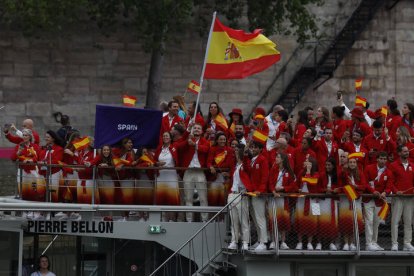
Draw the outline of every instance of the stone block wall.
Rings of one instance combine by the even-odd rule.
[[[355,96],[354,80],[359,77],[363,77],[363,87],[360,94],[367,98],[374,110],[385,104],[388,99],[394,96],[401,108],[404,102],[414,102],[414,31],[413,27],[414,21],[414,1],[401,0],[391,9],[386,5],[378,12],[361,35],[336,71],[334,77],[321,86],[317,90],[309,89],[295,111],[307,106],[333,106],[336,102],[336,93],[339,89],[347,91],[344,96],[345,102],[353,108]]]

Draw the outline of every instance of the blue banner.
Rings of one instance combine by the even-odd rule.
[[[159,141],[159,134],[162,117],[162,112],[158,110],[139,109],[130,107],[126,107],[102,105],[96,105],[95,134],[94,148],[100,148],[105,145],[114,145],[124,138],[128,137],[133,140],[134,148],[137,148],[143,146],[151,148],[156,148]]]

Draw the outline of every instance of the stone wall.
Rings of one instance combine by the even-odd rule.
[[[413,102],[414,82],[414,31],[413,27],[414,21],[414,2],[409,0],[401,0],[391,9],[387,6],[383,7],[369,24],[366,30],[362,33],[336,71],[333,78],[328,81],[315,91],[309,90],[296,109],[296,111],[306,106],[332,106],[336,101],[336,91],[340,89],[348,91],[343,97],[349,106],[353,107],[355,95],[354,88],[354,80],[360,76],[364,78],[363,87],[360,94],[367,98],[374,110],[385,104],[388,98],[395,97],[401,107],[404,102]]]
[[[120,104],[123,90],[138,97],[138,107],[144,107],[150,56],[142,50],[142,46],[132,30],[125,30],[108,37],[102,36],[93,30],[86,32],[45,39],[27,38],[16,32],[10,32],[3,29],[0,33],[0,106],[5,105],[4,109],[0,111],[0,125],[11,122],[20,126],[23,118],[30,117],[34,119],[36,128],[41,135],[48,129],[57,129],[59,125],[53,120],[51,113],[59,111],[70,116],[73,125],[84,133],[93,135],[95,104]],[[224,81],[212,80],[206,81],[201,99],[201,106],[205,112],[210,101],[217,101],[227,113],[235,106],[244,109],[246,113],[251,110],[277,74],[298,46],[294,37],[288,36],[277,36],[272,38],[282,54],[282,59],[278,64],[261,73],[243,80],[228,80]],[[161,99],[169,100],[173,95],[183,94],[190,79],[199,79],[207,38],[200,38],[195,31],[189,30],[176,40],[168,44],[164,66]],[[320,18],[321,32],[329,36],[344,23],[360,0],[330,0],[322,7],[313,7],[309,8]],[[307,57],[306,50],[294,57],[295,63],[300,66]],[[261,104],[269,108],[283,88],[271,94],[274,96]],[[10,146],[6,139],[0,138],[0,146]],[[195,100],[195,96],[187,95],[187,101]],[[297,70],[293,67],[288,72],[292,74]]]

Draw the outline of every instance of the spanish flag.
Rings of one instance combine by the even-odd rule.
[[[121,165],[127,165],[131,164],[131,162],[125,159],[119,158],[113,158],[113,163],[115,167],[117,167]]]
[[[318,182],[318,178],[314,177],[302,177],[302,182],[306,182],[311,185],[316,185]]]
[[[384,202],[383,206],[381,208],[378,213],[379,218],[382,218],[380,219],[385,220],[389,212],[389,204],[386,202]]]
[[[268,135],[263,131],[259,129],[256,129],[253,133],[252,138],[253,140],[262,144],[265,144],[268,138]]]
[[[353,186],[352,186],[348,184],[349,185],[345,185],[343,188],[345,194],[349,200],[350,201],[354,200],[359,197],[358,196],[358,195]]]
[[[387,117],[388,114],[388,110],[387,106],[382,106],[381,109],[381,114],[385,117]]]
[[[348,159],[353,159],[364,158],[365,154],[362,152],[356,152],[352,153],[348,155]]]
[[[153,158],[147,154],[143,154],[139,159],[139,160],[150,164],[151,165],[155,164],[155,162]]]
[[[355,80],[355,88],[357,91],[361,90],[362,86],[362,78],[359,78]]]
[[[135,106],[137,99],[136,97],[127,95],[123,95],[123,105],[126,106],[132,107]]]
[[[223,114],[221,113],[219,113],[214,120],[217,125],[220,125],[220,127],[226,130],[228,129],[228,125],[226,120]]]
[[[188,91],[192,93],[197,95],[198,94],[200,93],[201,89],[200,84],[197,82],[193,80],[188,84],[187,91]]]
[[[264,70],[280,60],[280,53],[276,48],[276,44],[261,34],[261,30],[256,30],[252,33],[247,33],[241,30],[232,29],[224,25],[216,18],[214,24],[210,42],[205,71],[204,78],[209,79],[241,79]]]
[[[225,159],[227,155],[227,151],[225,149],[224,151],[218,154],[214,157],[214,160],[217,166],[221,165]]]
[[[232,135],[235,136],[235,123],[233,122],[230,127],[229,130]]]
[[[88,147],[90,143],[90,140],[88,136],[81,138],[76,140],[72,143],[76,150],[80,150],[84,149]]]
[[[357,95],[355,99],[355,106],[367,107],[366,106],[367,100],[361,96]]]

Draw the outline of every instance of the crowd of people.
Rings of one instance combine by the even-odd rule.
[[[250,237],[249,216],[251,216],[257,231],[257,243],[250,248],[258,252],[271,248],[290,249],[285,237],[293,230],[297,235],[296,249],[319,250],[327,243],[330,250],[337,250],[336,241],[340,235],[343,239],[342,250],[355,250],[354,223],[354,210],[357,215],[359,231],[365,231],[366,250],[376,251],[384,250],[378,243],[379,212],[390,195],[413,195],[414,175],[413,169],[414,104],[404,103],[400,112],[396,99],[389,99],[386,107],[371,112],[368,102],[359,103],[350,111],[339,96],[337,104],[329,109],[325,107],[305,108],[290,118],[283,106],[275,105],[269,115],[260,106],[255,109],[251,118],[245,120],[242,109],[233,108],[227,117],[217,102],[210,102],[207,117],[194,102],[186,105],[182,97],[177,97],[159,106],[164,112],[160,129],[159,146],[155,149],[144,148],[134,149],[132,139],[124,138],[117,146],[107,145],[95,153],[92,139],[88,138],[86,146],[80,132],[70,127],[69,116],[59,115],[62,129],[46,132],[44,146],[39,146],[39,136],[33,128],[33,120],[25,120],[21,131],[13,126],[4,129],[8,140],[16,145],[13,160],[19,160],[22,198],[28,200],[45,201],[45,184],[48,180],[52,202],[67,202],[90,203],[95,186],[95,201],[104,204],[122,204],[193,205],[195,191],[201,206],[222,206],[231,201],[232,238],[229,249],[238,249],[239,242],[244,250],[249,248]],[[412,235],[413,197],[408,196],[393,196],[391,207],[391,250],[398,250],[398,226],[402,216],[404,225],[404,250],[414,251],[411,241]],[[365,195],[353,202],[343,195],[346,185],[352,186],[356,192]],[[272,225],[267,222],[276,219],[280,237],[280,243],[270,234]],[[163,215],[163,220],[170,221],[185,220],[173,213]],[[194,222],[194,214],[189,212],[184,216],[187,222]],[[93,167],[97,168],[97,186],[93,180]],[[201,221],[208,221],[208,214],[201,213]],[[67,167],[63,165],[80,165],[83,167]],[[325,198],[315,196],[326,193]]]

